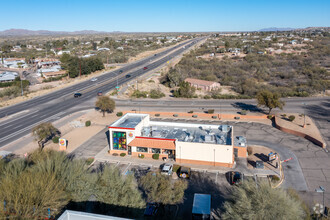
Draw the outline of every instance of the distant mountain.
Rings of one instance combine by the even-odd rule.
[[[284,28],[270,27],[271,28],[266,28],[258,30],[258,32],[269,32],[284,31],[291,31],[296,29],[294,28]]]
[[[109,33],[107,32],[98,31],[90,30],[86,30],[69,32],[65,31],[57,31],[39,30],[36,31],[24,29],[10,29],[8,30],[0,31],[0,36],[27,36],[46,35],[79,35],[92,34],[96,34]]]

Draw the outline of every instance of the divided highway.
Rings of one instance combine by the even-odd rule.
[[[70,109],[79,105],[84,102],[95,98],[98,91],[108,92],[116,87],[118,80],[118,85],[121,85],[152,70],[157,68],[180,54],[192,46],[199,41],[203,40],[205,38],[196,38],[180,44],[176,46],[137,62],[129,64],[122,68],[99,76],[97,81],[93,82],[88,80],[43,96],[37,97],[27,101],[8,107],[0,109],[0,119],[9,116],[9,118],[0,122],[0,148],[11,142],[31,132],[32,128],[42,122],[50,121],[54,121],[69,114],[70,113]],[[72,96],[75,92],[79,92],[83,95],[77,99]],[[131,77],[127,78],[125,74],[129,74]],[[143,68],[147,66],[147,71]]]

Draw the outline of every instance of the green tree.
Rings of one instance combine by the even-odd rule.
[[[267,114],[270,114],[272,109],[277,107],[281,109],[282,110],[285,104],[284,102],[280,100],[280,97],[278,93],[272,93],[271,91],[267,90],[263,90],[259,92],[258,91],[257,98],[258,106],[264,106],[268,108],[269,109],[269,113]]]
[[[127,208],[138,209],[142,209],[145,207],[145,203],[143,199],[141,194],[138,189],[133,175],[130,175],[123,177],[120,172],[118,168],[105,166],[103,170],[99,175],[95,187],[95,191],[94,195],[96,196],[97,200],[103,203],[113,205],[117,207],[123,207],[123,210],[118,211],[127,211],[126,207]]]
[[[195,87],[189,86],[191,85],[187,82],[184,81],[180,83],[180,85],[179,89],[175,90],[173,93],[174,97],[180,97],[189,98],[193,98],[193,97],[195,93]]]
[[[60,134],[59,130],[55,127],[49,122],[44,122],[46,123],[42,123],[32,129],[32,134],[35,138],[35,139],[38,143],[40,150],[42,150],[45,143],[57,134]]]
[[[304,211],[302,202],[295,197],[289,194],[281,188],[271,188],[267,182],[261,181],[257,188],[255,183],[251,181],[245,181],[242,185],[233,187],[229,195],[229,199],[223,204],[224,211],[220,218],[225,220],[230,219],[242,220],[263,220],[282,219],[293,220],[303,219],[306,215],[305,211]]]
[[[153,173],[149,172],[149,173],[141,178],[140,183],[141,186],[145,192],[147,196],[148,202],[153,202],[158,203],[164,205],[170,205],[182,203],[184,196],[184,192],[187,188],[187,181],[179,179],[174,182],[172,182],[169,176],[162,175],[158,172],[155,176]]]
[[[115,108],[115,104],[114,100],[113,100],[107,96],[99,96],[97,102],[96,100],[95,106],[100,109],[103,113],[103,117],[105,116],[105,112],[107,111],[109,112],[113,112]]]

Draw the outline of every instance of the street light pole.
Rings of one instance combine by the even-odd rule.
[[[303,128],[307,127],[306,126],[306,117],[305,116],[306,116],[305,112],[306,108],[305,110],[306,103],[301,103],[304,105],[304,121]]]

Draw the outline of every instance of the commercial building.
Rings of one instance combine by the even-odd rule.
[[[151,158],[153,154],[159,154],[160,158],[172,159],[179,163],[184,163],[216,166],[233,167],[234,163],[234,157],[242,156],[246,158],[246,140],[243,138],[235,138],[235,144],[239,146],[234,146],[233,127],[228,125],[210,125],[186,123],[151,121],[149,114],[140,114],[128,113],[109,126],[110,142],[109,154],[116,154],[125,153],[134,157],[142,157]]]

